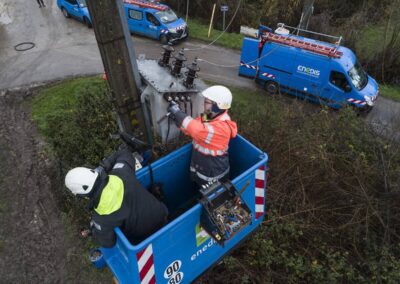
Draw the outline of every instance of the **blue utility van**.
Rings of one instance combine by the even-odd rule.
[[[154,1],[124,0],[124,4],[128,26],[130,32],[158,40],[165,44],[169,42],[173,43],[180,40],[187,38],[189,34],[188,28],[185,22],[182,18],[178,18],[172,9],[168,6]],[[85,23],[88,27],[92,26],[90,17],[85,0],[57,0],[58,7],[60,8],[65,17],[69,18],[71,16]]]
[[[89,13],[86,2],[86,0],[57,0],[57,4],[58,6],[61,10],[64,16],[67,18],[73,17],[81,21],[85,24],[90,28],[92,27],[91,19]]]
[[[239,75],[254,78],[258,83],[262,84],[268,93],[274,94],[280,91],[337,109],[348,104],[359,110],[371,110],[379,93],[378,83],[365,72],[357,60],[356,55],[349,49],[340,45],[341,37],[336,37],[314,33],[320,36],[324,36],[335,39],[336,44],[312,39],[293,34],[286,28],[293,28],[281,24],[275,31],[265,26],[259,26],[259,39],[245,38],[243,42]]]
[[[248,206],[250,217],[246,226],[241,229],[233,229],[231,238],[222,243],[212,237],[202,225],[202,219],[206,213],[206,205],[215,205],[214,201],[222,196],[221,192],[222,188],[213,193],[205,204],[198,201],[190,179],[190,161],[192,145],[188,144],[151,164],[152,171],[147,167],[138,170],[136,174],[137,178],[146,188],[150,188],[152,181],[161,183],[165,201],[170,213],[174,217],[169,223],[141,242],[137,244],[130,243],[118,227],[116,230],[116,245],[111,248],[99,248],[102,256],[95,260],[96,267],[108,266],[119,284],[158,283],[191,283],[209,268],[215,264],[245,239],[260,226],[267,211],[265,206],[267,177],[266,173],[268,156],[238,134],[236,138],[232,139],[229,146],[230,164],[230,178],[235,187],[240,190],[240,201]],[[239,205],[235,200],[235,207],[229,210],[234,210]],[[223,213],[215,215],[222,219]]]
[[[152,38],[161,41],[164,45],[168,42],[174,43],[173,42],[187,38],[189,34],[188,28],[185,22],[182,18],[178,18],[174,11],[166,5],[151,1],[125,0],[125,8],[129,30],[134,33]]]

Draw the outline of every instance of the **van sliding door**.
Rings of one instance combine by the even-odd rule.
[[[135,33],[138,34],[143,35],[145,34],[145,30],[143,18],[143,13],[144,12],[133,9],[128,8],[127,11],[128,26],[131,33]]]
[[[259,78],[263,80],[269,80],[268,77],[263,76],[263,74],[270,74],[274,76],[276,81],[280,84],[283,89],[289,87],[292,75],[292,66],[295,61],[296,57],[296,53],[285,47],[282,47],[276,44],[266,43],[263,48],[260,58],[259,69],[260,67]]]
[[[294,72],[293,76],[292,85],[297,91],[297,95],[319,103],[323,103],[326,104],[330,102],[331,98],[329,98],[322,88],[328,80],[329,72],[330,65],[329,58],[304,51],[299,51],[296,62],[294,62]]]

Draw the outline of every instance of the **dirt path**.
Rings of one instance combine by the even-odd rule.
[[[60,283],[67,278],[66,262],[65,258],[67,246],[65,230],[60,217],[60,213],[52,193],[52,180],[51,176],[54,172],[49,161],[41,154],[41,145],[37,138],[36,130],[30,119],[29,110],[21,104],[25,92],[10,94],[0,93],[0,276],[0,283]]]

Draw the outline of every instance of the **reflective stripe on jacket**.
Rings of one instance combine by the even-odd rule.
[[[184,133],[192,137],[193,139],[193,147],[199,152],[205,155],[217,156],[221,156],[227,153],[230,139],[235,137],[237,133],[237,127],[236,123],[232,121],[226,111],[210,121],[204,122],[201,117],[194,119],[190,116],[186,116],[183,121],[181,127]]]

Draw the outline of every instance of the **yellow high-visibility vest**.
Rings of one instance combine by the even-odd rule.
[[[108,215],[120,209],[123,201],[124,192],[124,188],[123,181],[117,176],[113,175],[109,175],[109,180],[107,184],[104,188],[102,192],[98,206],[94,210],[100,215]]]

